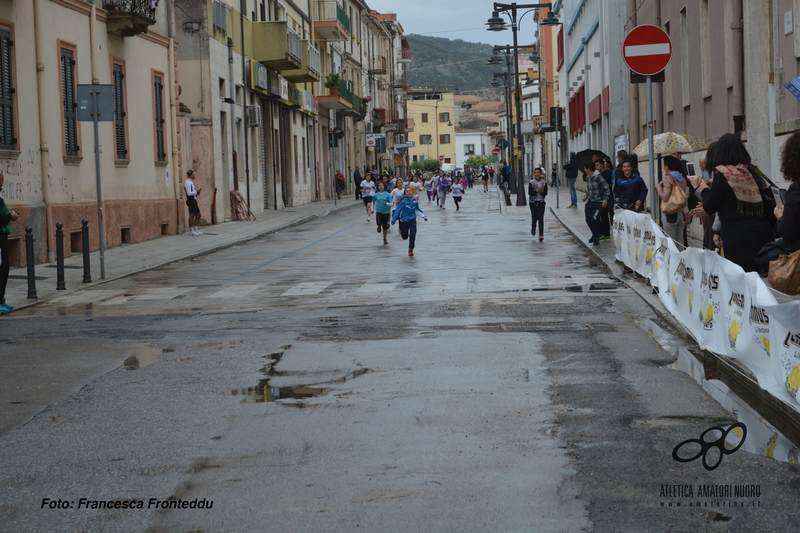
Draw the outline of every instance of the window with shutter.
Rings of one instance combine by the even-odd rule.
[[[116,159],[122,160],[127,159],[125,121],[126,114],[124,103],[124,74],[122,64],[113,63],[114,109],[114,121],[116,149]]]
[[[76,98],[75,75],[75,62],[72,50],[61,48],[61,58],[62,98],[64,122],[64,131],[65,149],[66,155],[74,157],[79,155],[79,146],[77,145]]]
[[[163,79],[159,76],[154,76],[154,94],[155,116],[156,146],[156,154],[158,162],[166,162],[166,156],[164,142],[164,126],[163,95]]]
[[[11,49],[13,44],[11,40],[10,32],[0,28],[0,149],[13,150],[17,143],[14,133],[14,117],[13,98],[14,90],[12,76],[12,54]]]

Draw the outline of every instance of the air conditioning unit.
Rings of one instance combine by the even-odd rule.
[[[365,133],[373,133],[373,124],[374,123],[365,121],[364,123]]]
[[[261,110],[259,106],[247,106],[246,109],[247,127],[258,127],[262,126],[262,117]]]

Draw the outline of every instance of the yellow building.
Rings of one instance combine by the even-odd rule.
[[[455,134],[455,127],[453,122],[454,98],[453,93],[438,92],[434,90],[413,90],[408,93],[411,98],[407,103],[408,117],[414,120],[415,124],[414,132],[408,136],[408,141],[414,141],[415,146],[408,148],[411,162],[433,158],[438,159],[445,164],[455,164],[456,145]]]

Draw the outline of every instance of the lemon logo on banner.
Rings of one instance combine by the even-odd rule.
[[[777,433],[773,433],[768,442],[765,454],[766,457],[770,458],[774,458],[774,453],[777,443],[777,437],[778,437]]]
[[[674,283],[672,284],[671,285],[671,295],[674,302],[677,306],[678,301],[677,296],[677,291],[676,284]]]
[[[648,247],[646,250],[645,259],[646,264],[648,265],[652,264],[653,256],[653,252],[652,248]]]
[[[693,310],[693,292],[691,291],[689,291],[688,296],[688,302],[690,316],[692,314]]]
[[[764,336],[761,337],[762,345],[767,353],[767,357],[771,355],[771,350],[770,341],[768,337]]]
[[[800,367],[796,364],[792,369],[786,381],[786,388],[790,395],[795,396],[800,388]]]
[[[736,351],[736,345],[739,334],[741,330],[741,322],[734,318],[731,322],[728,331],[728,336],[731,348]]]

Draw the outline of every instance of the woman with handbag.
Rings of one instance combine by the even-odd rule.
[[[685,221],[684,212],[687,204],[686,191],[688,181],[683,174],[681,161],[673,156],[665,156],[662,161],[665,174],[664,178],[655,187],[661,201],[662,219],[662,228],[667,235],[679,243],[683,243]]]
[[[740,138],[734,134],[725,134],[717,142],[713,173],[713,181],[710,188],[702,179],[695,179],[694,183],[702,198],[702,212],[697,207],[698,214],[711,214],[718,213],[721,224],[721,239],[724,246],[725,258],[742,267],[746,272],[758,270],[754,260],[756,256],[765,244],[773,241],[774,215],[772,205],[765,209],[764,194],[767,184],[758,171],[751,164],[751,158]]]
[[[784,205],[775,207],[774,214],[777,219],[776,231],[781,238],[778,242],[782,243],[783,254],[769,264],[769,280],[772,287],[787,294],[800,294],[800,248],[800,132],[795,132],[787,141],[782,152],[781,163],[781,171],[786,179],[792,182],[787,191]]]

